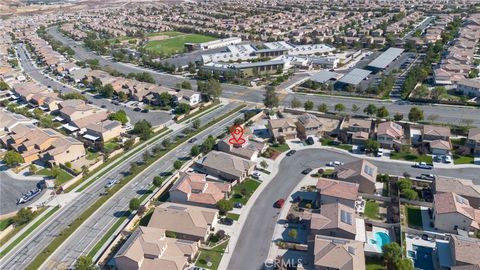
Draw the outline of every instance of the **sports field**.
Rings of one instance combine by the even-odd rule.
[[[161,53],[165,55],[170,55],[183,52],[184,50],[184,43],[199,43],[211,41],[217,38],[198,34],[189,34],[177,32],[164,32],[162,33],[157,33],[154,35],[149,35],[150,41],[149,40],[145,46],[146,51],[152,51],[156,53]]]

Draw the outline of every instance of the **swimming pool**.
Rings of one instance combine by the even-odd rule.
[[[375,232],[374,235],[374,239],[369,239],[369,244],[373,245],[376,247],[377,251],[381,252],[382,250],[383,245],[390,243],[390,239],[389,235],[383,232]]]

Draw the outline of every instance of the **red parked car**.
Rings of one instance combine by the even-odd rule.
[[[282,208],[285,202],[285,201],[284,199],[280,199],[278,200],[274,203],[274,207],[277,208]]]

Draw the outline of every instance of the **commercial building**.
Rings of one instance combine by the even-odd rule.
[[[403,53],[404,49],[391,47],[385,51],[375,59],[371,62],[368,64],[367,68],[375,73],[381,71],[385,69]]]
[[[239,37],[229,37],[231,38],[220,39],[202,43],[186,43],[184,44],[185,48],[189,51],[198,50],[206,50],[220,48],[225,47],[231,45],[238,44],[242,42],[242,39]]]
[[[339,89],[343,89],[350,85],[351,86],[355,87],[359,85],[363,80],[368,78],[368,77],[372,72],[373,71],[355,68],[338,80],[336,84],[335,83],[335,88]]]

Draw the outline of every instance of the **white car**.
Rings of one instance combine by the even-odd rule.
[[[377,157],[382,157],[383,155],[383,149],[381,148],[377,150]]]
[[[261,174],[260,172],[256,171],[255,170],[252,174],[252,177],[257,179],[260,178]]]
[[[445,163],[452,163],[452,159],[450,155],[445,155],[443,158]]]

